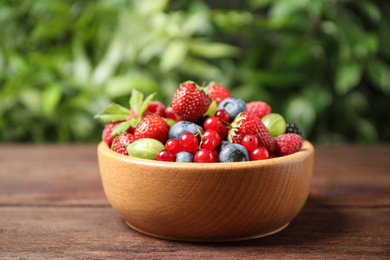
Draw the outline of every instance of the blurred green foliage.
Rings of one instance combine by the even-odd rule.
[[[282,114],[288,120],[300,124],[306,137],[314,142],[336,143],[343,142],[373,143],[390,141],[390,3],[385,1],[351,0],[280,0],[202,1],[135,0],[63,1],[43,0],[37,1],[5,0],[0,3],[0,142],[93,142],[99,140],[103,125],[92,117],[113,101],[126,106],[132,88],[147,93],[158,92],[158,98],[168,105],[180,82],[190,79],[202,84],[213,80],[227,87],[235,95],[247,101],[261,100],[270,104],[275,112]]]

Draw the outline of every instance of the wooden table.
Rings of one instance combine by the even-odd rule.
[[[136,259],[151,258],[156,259],[171,258],[212,258],[233,259],[242,258],[289,259],[305,259],[309,258],[324,259],[390,259],[390,145],[367,147],[350,146],[332,147],[316,146],[316,154],[314,174],[309,198],[303,210],[286,229],[274,235],[254,240],[225,243],[186,243],[157,239],[139,233],[130,229],[110,206],[104,195],[100,180],[95,145],[4,145],[0,146],[0,258],[40,259],[44,258],[87,259],[102,259],[123,258]]]

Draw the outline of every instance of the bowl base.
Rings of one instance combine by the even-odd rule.
[[[125,221],[126,224],[131,228],[136,231],[146,235],[162,239],[178,241],[193,242],[228,242],[241,241],[255,239],[267,236],[272,235],[281,231],[287,227],[290,223],[290,222],[287,223],[271,231],[264,233],[258,234],[251,236],[238,237],[222,238],[214,238],[216,239],[210,238],[199,238],[193,239],[185,237],[172,237],[155,234],[150,232],[146,232],[136,227],[129,223],[130,222]]]

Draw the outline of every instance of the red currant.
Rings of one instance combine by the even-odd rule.
[[[218,162],[219,160],[219,155],[217,151],[215,150],[213,150],[212,153],[214,157],[214,162]]]
[[[269,158],[269,154],[268,150],[263,147],[257,147],[255,150],[250,153],[250,159],[251,161],[267,159]]]
[[[166,142],[165,147],[165,148],[171,151],[176,155],[178,153],[182,151],[182,148],[178,139],[170,139]]]
[[[214,130],[210,129],[208,130],[203,133],[203,137],[206,138],[213,138],[215,139],[217,144],[219,143],[221,138],[220,139],[220,135]]]
[[[221,129],[219,133],[221,139],[223,139],[228,135],[229,129],[226,124],[223,124]]]
[[[175,160],[175,155],[172,151],[167,149],[162,149],[164,150],[159,151],[156,157],[156,160],[159,161],[167,161],[174,162]]]
[[[230,118],[230,116],[226,110],[222,109],[218,110],[217,110],[215,114],[215,116],[226,122],[229,122]]]
[[[212,137],[206,138],[208,137],[204,138],[201,146],[201,149],[207,149],[213,151],[211,150],[215,150],[214,149],[218,143],[214,137]]]
[[[197,151],[194,158],[194,162],[199,163],[210,163],[214,162],[214,157],[212,151],[206,149],[202,149],[198,151]]]
[[[218,133],[219,133],[222,127],[223,123],[218,117],[214,116],[207,118],[205,122],[204,123],[204,129],[206,130],[210,130],[210,129],[214,130]]]
[[[184,132],[180,137],[179,141],[181,146],[183,150],[190,153],[196,151],[198,147],[198,140],[196,136],[192,133],[188,132]]]
[[[255,150],[258,146],[258,139],[255,135],[251,134],[248,134],[243,137],[241,144],[250,152]]]

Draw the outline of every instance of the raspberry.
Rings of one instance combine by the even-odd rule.
[[[260,118],[261,118],[266,115],[271,113],[271,108],[267,103],[260,101],[254,101],[256,102],[251,102],[246,104],[247,112],[254,114]]]
[[[294,123],[287,123],[286,126],[286,133],[294,133],[299,135],[302,136],[302,132],[298,125]]]
[[[110,137],[111,134],[114,127],[123,121],[117,121],[115,122],[110,122],[106,124],[102,133],[102,139],[110,148],[114,139],[116,137],[114,136]]]
[[[277,153],[282,156],[291,154],[297,152],[301,150],[303,141],[302,137],[296,134],[292,133],[287,133],[289,134],[282,134],[275,138],[277,149]]]

